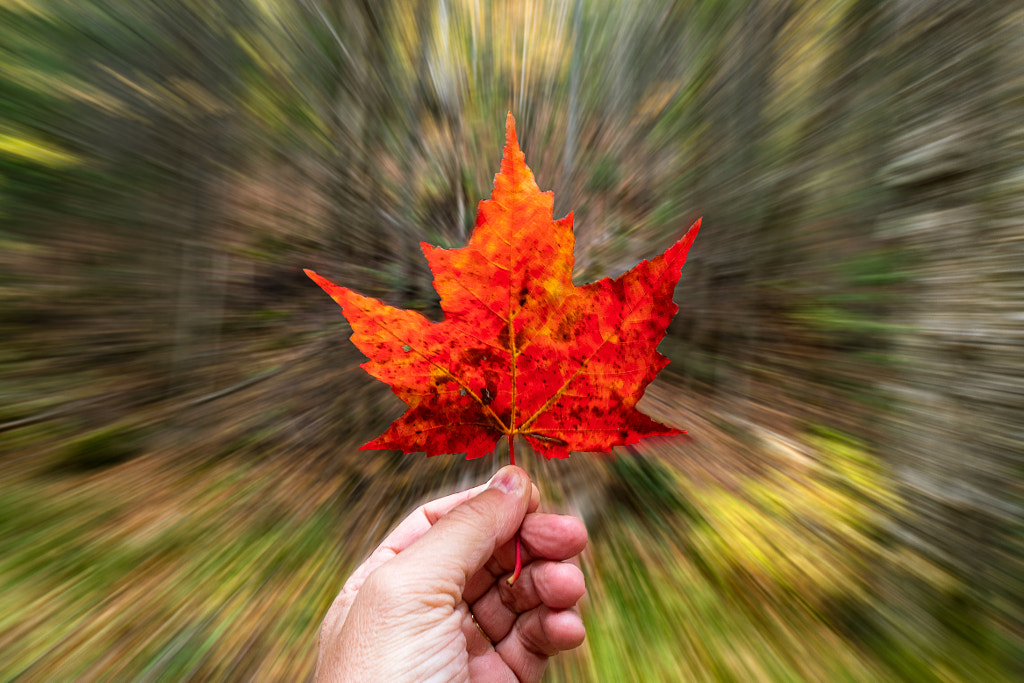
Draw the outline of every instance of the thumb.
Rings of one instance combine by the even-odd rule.
[[[443,516],[421,537],[390,562],[408,578],[419,577],[424,588],[431,583],[430,579],[443,581],[448,589],[461,594],[467,580],[482,568],[498,547],[511,540],[520,527],[529,507],[532,489],[529,477],[521,468],[509,465],[499,470],[482,492],[461,504]]]

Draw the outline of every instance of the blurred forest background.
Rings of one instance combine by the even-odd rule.
[[[515,114],[521,142],[541,188],[554,190],[557,216],[576,210],[578,282],[616,274],[661,251],[699,215],[705,220],[675,296],[681,310],[660,350],[672,359],[640,405],[659,419],[691,431],[689,441],[655,440],[605,456],[579,454],[559,463],[524,457],[550,506],[573,511],[589,525],[587,643],[550,667],[551,681],[998,681],[1024,678],[1024,8],[1017,2],[958,0],[563,0],[510,2],[481,0],[1,0],[0,21],[0,637],[1,680],[300,680],[311,675],[318,623],[345,577],[395,521],[424,499],[485,480],[508,454],[472,461],[355,450],[404,411],[387,387],[364,374],[339,308],[302,274],[303,266],[395,305],[440,315],[419,241],[461,246],[498,169],[506,111]]]

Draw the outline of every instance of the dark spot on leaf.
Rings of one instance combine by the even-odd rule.
[[[516,346],[521,347],[523,346],[528,335],[528,332],[526,328],[524,328],[518,331],[515,336]]]
[[[462,353],[460,359],[463,364],[474,366],[479,364],[482,360],[486,360],[486,358],[484,350],[479,348],[469,348]]]
[[[486,387],[484,387],[481,392],[481,402],[483,405],[487,405],[494,401],[494,397],[491,391]]]
[[[573,323],[568,317],[564,317],[559,323],[558,327],[553,336],[557,340],[563,343],[568,343],[573,337]]]

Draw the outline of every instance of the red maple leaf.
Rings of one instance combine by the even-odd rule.
[[[340,305],[353,330],[352,341],[370,359],[361,366],[371,375],[388,383],[409,410],[363,449],[394,449],[431,455],[465,452],[472,459],[492,452],[500,437],[520,435],[547,458],[566,458],[570,451],[608,452],[615,445],[631,444],[646,436],[679,434],[683,431],[656,422],[635,408],[647,385],[669,361],[655,350],[677,309],[671,298],[689,249],[699,229],[700,219],[665,253],[619,276],[576,287],[571,279],[574,262],[573,215],[552,221],[553,193],[540,191],[517,143],[513,116],[508,114],[503,161],[490,199],[480,203],[474,231],[466,247],[446,250],[421,242],[445,316],[436,323],[413,311],[395,308],[337,285],[311,271],[304,271]]]

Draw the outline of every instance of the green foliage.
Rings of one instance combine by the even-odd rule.
[[[808,328],[825,334],[843,344],[862,347],[884,345],[891,334],[912,331],[911,327],[904,323],[893,321],[888,312],[907,295],[901,287],[912,281],[913,273],[910,254],[905,250],[890,248],[880,248],[858,252],[833,264],[835,283],[831,290],[819,293],[794,308],[790,319]],[[811,290],[810,283],[789,283],[788,288]]]
[[[897,576],[908,582],[898,593],[905,596],[913,583],[934,597],[956,592],[957,581],[922,558],[896,549],[890,524],[906,510],[891,474],[860,440],[817,422],[809,425],[796,450],[780,460],[764,451],[761,470],[730,485],[683,479],[663,462],[633,455],[611,462],[613,511],[591,535],[593,549],[586,566],[591,604],[585,612],[588,658],[559,661],[552,680],[843,680],[970,680],[973,672],[984,672],[984,680],[1009,681],[1005,646],[982,646],[1003,636],[964,599],[959,609],[941,608],[948,651],[934,650],[935,634],[909,637],[902,629],[914,627],[878,595],[894,589],[887,582]]]
[[[800,456],[794,471],[769,469],[756,478],[743,479],[738,491],[721,488],[689,490],[700,519],[688,539],[716,586],[731,586],[740,591],[737,600],[753,591],[784,604],[793,600],[821,606],[831,597],[869,599],[864,568],[880,560],[876,539],[897,503],[892,481],[862,446],[843,437],[819,436],[806,441],[813,450]]]
[[[603,195],[608,193],[615,189],[620,181],[620,162],[610,155],[605,155],[598,159],[591,171],[587,184],[587,189],[597,195]]]
[[[666,519],[677,515],[685,520],[693,518],[696,514],[688,500],[682,493],[676,472],[659,460],[648,457],[639,451],[632,450],[629,454],[615,458],[609,465],[613,478],[608,491],[609,501],[617,511],[635,516],[637,523],[646,524],[662,532],[672,533],[672,528],[666,525]]]
[[[187,505],[152,516],[161,503],[137,499],[134,505],[108,492],[84,489],[56,498],[46,482],[26,482],[4,488],[0,500],[0,581],[5,587],[0,628],[18,644],[0,665],[0,678],[37,677],[41,658],[56,646],[58,655],[84,641],[97,644],[75,657],[63,657],[55,670],[62,676],[81,677],[102,658],[104,634],[93,619],[112,606],[117,607],[108,627],[130,631],[142,620],[152,625],[148,637],[117,663],[119,677],[188,678],[200,670],[217,677],[227,676],[226,661],[242,654],[255,643],[279,660],[269,659],[260,670],[277,667],[282,673],[309,669],[308,644],[314,642],[317,621],[337,590],[337,572],[343,570],[334,536],[338,520],[327,508],[301,518],[282,517],[266,505],[266,487],[252,485],[251,471],[235,466],[207,469],[201,482],[178,480],[175,495]],[[144,587],[163,572],[171,572],[177,579],[155,590]],[[40,600],[45,599],[51,622],[40,622],[34,615]],[[269,620],[263,633],[254,635],[251,622],[259,613]],[[228,544],[216,531],[227,526],[237,533]]]
[[[99,429],[74,439],[59,453],[52,467],[61,472],[78,472],[100,469],[124,462],[145,452],[147,432],[129,423],[122,423]]]

